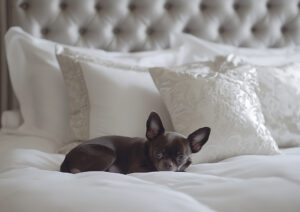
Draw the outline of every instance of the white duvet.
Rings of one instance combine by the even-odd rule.
[[[193,165],[185,173],[167,172],[139,173],[125,175],[102,172],[91,172],[76,174],[76,175],[57,172],[64,156],[59,154],[47,153],[41,150],[27,148],[25,143],[16,142],[16,146],[6,141],[9,137],[0,136],[0,212],[23,212],[86,211],[99,211],[108,212],[113,211],[136,212],[182,212],[218,211],[223,212],[269,211],[276,212],[300,211],[300,148],[295,148],[283,150],[284,155],[268,156],[241,156],[228,159],[218,163]],[[33,139],[27,136],[28,141]]]

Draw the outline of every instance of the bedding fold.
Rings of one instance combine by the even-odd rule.
[[[247,155],[230,158],[217,163],[206,163],[190,166],[186,172],[163,172],[135,173],[126,175],[103,172],[90,172],[75,174],[62,173],[57,171],[65,155],[48,153],[36,150],[19,148],[7,150],[6,154],[0,154],[0,199],[1,211],[86,211],[178,211],[220,211],[224,212],[241,211],[299,211],[300,205],[298,197],[300,190],[300,171],[298,167],[300,160],[300,148],[283,150],[283,155],[263,156]]]

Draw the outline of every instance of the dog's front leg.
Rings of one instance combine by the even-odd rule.
[[[189,158],[185,164],[177,171],[180,172],[185,172],[185,169],[188,168],[188,165],[189,167],[192,162],[190,158]]]

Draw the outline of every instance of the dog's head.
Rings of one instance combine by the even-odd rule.
[[[199,152],[202,147],[207,141],[209,137],[210,132],[210,128],[206,127],[199,129],[190,134],[187,138],[184,136],[175,132],[165,132],[162,122],[158,114],[153,111],[149,116],[146,126],[147,127],[146,136],[148,140],[149,148],[149,156],[153,163],[155,167],[158,171],[184,171],[191,163],[190,155],[193,153]]]

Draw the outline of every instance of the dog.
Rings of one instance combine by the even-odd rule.
[[[72,149],[66,156],[61,166],[60,171],[76,174],[75,173],[91,171],[103,171],[126,174],[137,172],[168,171],[174,171],[183,172],[191,163],[190,154],[199,152],[202,147],[207,141],[211,131],[209,127],[200,128],[192,133],[187,137],[175,132],[166,132],[158,113],[152,112],[149,116],[146,125],[146,138],[136,138],[117,136],[106,136],[93,139],[85,142]]]

